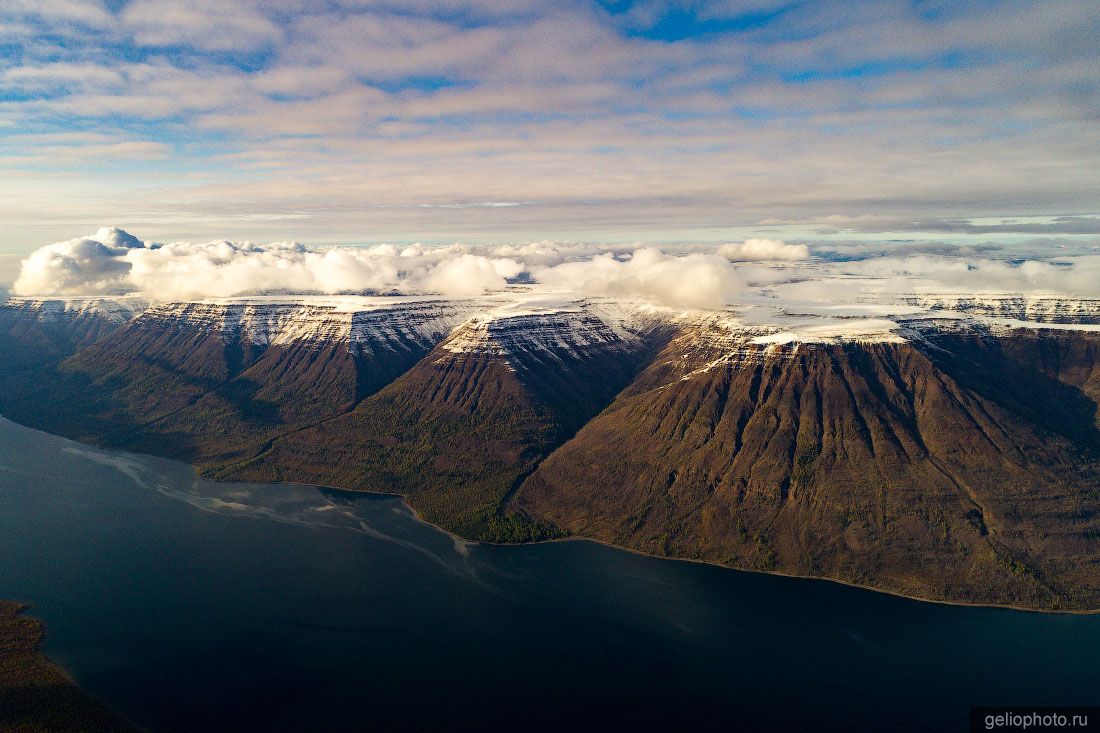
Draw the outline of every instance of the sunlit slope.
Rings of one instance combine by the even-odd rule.
[[[903,343],[746,345],[737,356],[714,361],[706,352],[684,363],[687,338],[674,341],[632,388],[541,464],[516,495],[517,508],[576,533],[664,555],[696,558],[734,566],[830,577],[932,598],[1055,607],[1100,606],[1100,451],[1095,402],[1075,385],[1059,380],[1051,364],[1092,386],[1096,385],[1095,334],[1064,338],[1024,331],[1003,339],[984,333],[928,333]],[[1046,364],[1030,358],[1035,350],[1046,355]],[[1059,355],[1078,363],[1069,370]]]

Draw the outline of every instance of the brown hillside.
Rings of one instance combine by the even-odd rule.
[[[1095,404],[1079,391],[1027,363],[1009,358],[995,339],[955,336],[917,348],[910,344],[800,345],[758,350],[693,375],[685,364],[670,368],[684,344],[675,341],[638,382],[649,386],[627,392],[539,466],[518,492],[517,507],[575,533],[654,553],[701,559],[733,566],[829,577],[937,599],[1060,607],[1100,606],[1100,482],[1096,454],[1100,441],[1094,421]],[[1011,350],[1027,353],[1024,343]]]

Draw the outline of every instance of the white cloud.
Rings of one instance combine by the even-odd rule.
[[[953,256],[934,254],[871,256],[857,261],[795,260],[789,249],[804,249],[772,240],[750,240],[736,248],[740,262],[730,262],[728,244],[710,252],[693,245],[677,245],[672,252],[650,247],[547,241],[521,244],[425,246],[313,247],[290,241],[263,245],[234,241],[146,243],[117,228],[102,228],[95,234],[42,247],[25,259],[13,293],[34,296],[138,293],[155,302],[275,292],[336,294],[364,292],[431,293],[460,297],[506,289],[510,280],[524,274],[538,285],[579,295],[643,297],[662,305],[705,308],[735,303],[744,291],[765,287],[784,298],[820,303],[840,303],[867,294],[895,295],[918,292],[968,293],[1053,293],[1100,297],[1100,254],[1011,261],[962,252]]]
[[[123,27],[132,33],[135,43],[146,46],[164,46],[187,45],[202,49],[229,51],[248,50],[275,43],[283,36],[280,28],[263,15],[257,7],[249,7],[250,3],[243,2],[225,3],[200,0],[133,0],[120,15]]]
[[[36,17],[56,23],[76,23],[100,28],[110,23],[111,17],[103,3],[98,0],[6,0],[3,12],[18,17]]]
[[[734,261],[774,260],[783,261],[795,261],[809,259],[809,248],[805,245],[787,244],[781,240],[769,239],[751,238],[742,243],[729,243],[721,245],[718,249],[718,254]]]
[[[1000,292],[1017,293],[1048,292],[1095,296],[1100,296],[1100,256],[1082,256],[1062,258],[1057,261],[1027,260],[1019,262],[969,257],[949,257],[929,255],[917,255],[906,257],[883,257],[838,264],[834,268],[844,274],[869,276],[883,279],[883,287],[903,290],[918,287],[940,286],[965,292]]]
[[[727,303],[743,284],[734,267],[725,259],[716,255],[692,254],[680,257],[669,255],[653,248],[637,249],[625,262],[606,253],[584,261],[564,263],[553,267],[535,269],[533,274],[538,281],[553,287],[576,288],[586,295],[642,296],[663,304],[676,306],[711,307]]]
[[[25,205],[12,203],[45,165],[69,172],[104,202],[94,216],[123,211],[137,196],[148,203],[146,221],[165,232],[175,224],[169,217],[211,222],[207,236],[221,235],[233,212],[249,210],[268,221],[289,209],[311,217],[309,236],[343,241],[365,230],[399,237],[412,229],[437,237],[455,231],[492,235],[606,237],[621,232],[686,239],[703,230],[725,239],[767,218],[865,230],[860,217],[885,216],[909,231],[913,220],[1025,212],[1094,210],[1100,154],[1095,116],[1096,4],[1052,0],[1016,3],[1011,10],[973,3],[926,15],[903,3],[875,3],[816,12],[814,6],[759,0],[647,0],[610,15],[601,3],[521,0],[336,0],[324,3],[246,0],[5,0],[0,3],[0,34],[16,43],[0,74],[17,93],[0,100],[0,124],[35,134],[60,129],[143,130],[144,145],[106,149],[71,142],[72,153],[40,150],[25,136],[8,146],[10,172],[0,184],[0,221],[24,215]],[[696,34],[672,43],[625,31],[623,26],[646,27],[677,7],[704,20],[780,5],[786,10],[766,27]],[[155,175],[136,166],[112,187],[88,157],[164,158]],[[851,78],[843,70],[875,65],[883,59],[913,62]],[[470,201],[524,201],[523,209],[468,209]],[[42,204],[67,201],[55,188]],[[23,241],[37,226],[20,226]],[[939,64],[949,54],[963,63]],[[810,70],[823,78],[796,78]]]
[[[653,249],[637,249],[631,254],[611,254],[608,247],[548,242],[514,245],[428,247],[420,244],[399,248],[395,246],[314,248],[297,243],[258,244],[226,241],[156,244],[144,243],[122,230],[103,228],[94,235],[42,247],[25,260],[13,291],[22,295],[55,295],[139,293],[152,300],[181,300],[275,291],[304,293],[377,292],[436,293],[452,296],[470,296],[506,288],[509,279],[527,272],[546,285],[585,294],[644,296],[662,304],[706,307],[724,304],[739,289],[742,281],[731,262],[714,254],[697,253],[675,256]]]
[[[334,248],[314,249],[298,243],[278,243],[267,245],[223,241],[203,244],[177,243],[127,252],[125,256],[132,266],[129,278],[135,289],[154,299],[184,299],[206,297],[224,297],[255,292],[282,291],[307,293],[374,292],[430,292],[453,296],[477,295],[506,287],[506,278],[518,275],[524,267],[515,261],[474,255],[457,248],[407,248],[401,251],[389,244],[368,248]]]
[[[20,275],[13,287],[14,293],[30,295],[65,294],[84,292],[110,294],[126,292],[133,289],[128,280],[131,265],[125,258],[125,249],[113,247],[92,237],[83,237],[46,246],[35,251],[23,262]]]
[[[506,278],[518,276],[524,269],[523,265],[511,259],[492,259],[470,254],[464,254],[441,262],[423,279],[422,284],[426,289],[453,295],[477,295],[486,291],[499,290],[505,287],[507,283]]]

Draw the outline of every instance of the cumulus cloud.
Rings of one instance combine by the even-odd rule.
[[[95,234],[49,245],[36,250],[23,262],[20,276],[13,286],[13,291],[20,294],[66,294],[80,292],[111,294],[124,293],[133,289],[128,281],[131,265],[126,256],[129,251],[144,246],[140,241],[120,229],[102,228]]]
[[[79,295],[137,293],[156,301],[236,296],[264,292],[324,293],[371,292],[436,293],[452,296],[471,296],[504,289],[510,280],[522,275],[548,286],[590,295],[641,296],[662,304],[699,307],[714,306],[728,302],[744,282],[730,260],[712,253],[669,254],[653,248],[614,247],[554,242],[475,246],[456,244],[445,247],[381,245],[367,248],[313,248],[293,241],[263,245],[244,242],[218,241],[203,243],[148,244],[119,229],[102,229],[94,235],[42,247],[25,260],[13,291],[22,295]]]
[[[718,254],[730,260],[737,261],[756,261],[763,260],[786,261],[796,261],[809,259],[809,250],[807,246],[802,244],[786,244],[783,240],[751,238],[741,243],[729,243],[718,246]]]
[[[507,283],[506,278],[518,276],[524,270],[524,266],[512,259],[492,259],[467,253],[439,263],[422,281],[426,289],[456,295],[476,295],[486,291],[499,290],[505,287]]]
[[[263,245],[226,241],[158,244],[146,243],[121,230],[105,228],[93,235],[42,247],[25,260],[13,292],[23,295],[78,295],[139,293],[153,300],[181,300],[208,297],[224,297],[261,292],[335,293],[348,292],[436,292],[448,295],[472,295],[506,287],[507,278],[518,276],[525,266],[512,259],[477,255],[460,245],[442,248],[381,246],[369,248],[312,248],[294,242]]]
[[[969,250],[950,255],[907,252],[903,255],[869,255],[859,260],[807,259],[806,247],[773,240],[753,240],[717,248],[679,245],[671,251],[636,245],[599,245],[549,241],[519,244],[427,246],[313,247],[292,241],[261,245],[234,241],[147,243],[119,229],[104,228],[92,235],[44,246],[26,258],[12,292],[30,296],[139,294],[152,301],[185,300],[271,292],[332,294],[341,293],[419,293],[463,297],[498,291],[517,281],[580,295],[642,297],[668,306],[708,308],[734,303],[745,290],[780,289],[784,296],[829,303],[862,293],[900,294],[925,291],[1027,293],[1047,292],[1100,297],[1100,254],[1010,261]],[[838,277],[848,284],[838,291]]]
[[[706,254],[691,254],[679,257],[666,254],[655,248],[641,248],[625,259],[619,259],[611,254],[603,254],[584,261],[563,263],[552,267],[536,268],[533,273],[538,281],[552,287],[575,288],[588,295],[641,296],[666,305],[701,307],[717,306],[728,302],[743,284],[736,270],[725,258]]]

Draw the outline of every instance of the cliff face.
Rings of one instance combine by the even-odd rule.
[[[70,403],[68,392],[57,389],[58,363],[75,352],[90,345],[123,327],[144,305],[126,299],[116,300],[98,298],[54,299],[11,298],[0,304],[0,398],[5,415],[29,425],[59,432],[68,424],[78,421],[83,400]]]
[[[154,306],[132,317],[110,305],[10,303],[0,308],[0,340],[28,345],[33,361],[10,348],[0,352],[0,410],[21,422],[88,441],[184,458],[219,479],[305,481],[357,490],[403,493],[425,518],[469,538],[514,542],[571,533],[650,552],[743,567],[834,578],[929,598],[1055,608],[1100,608],[1100,332],[1094,327],[1027,326],[933,309],[903,318],[826,318],[777,326],[748,324],[735,314],[676,312],[610,301],[393,300],[199,303]]]

